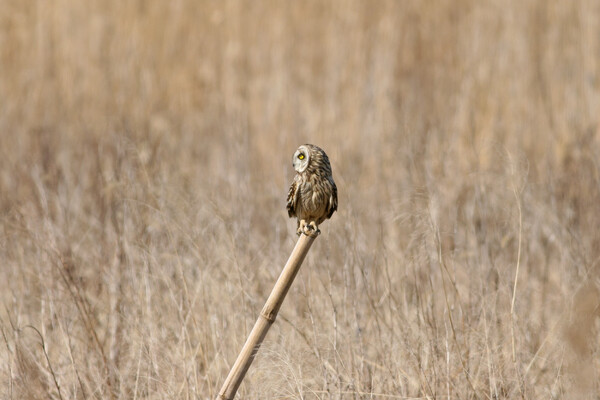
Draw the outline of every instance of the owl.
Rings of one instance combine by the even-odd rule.
[[[320,147],[310,144],[304,144],[297,149],[293,156],[292,163],[294,168],[297,172],[289,190],[287,198],[287,207],[289,218],[297,217],[297,235],[304,233],[309,236],[316,237],[321,231],[317,228],[325,219],[329,219],[337,209],[338,202],[337,195],[337,188],[332,176],[332,169],[327,155]]]

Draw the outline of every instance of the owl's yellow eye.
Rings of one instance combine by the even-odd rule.
[[[299,154],[298,157],[300,160],[303,160],[305,156],[303,154]]]

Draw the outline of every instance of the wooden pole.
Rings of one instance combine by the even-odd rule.
[[[292,252],[262,310],[239,355],[228,375],[219,393],[217,400],[233,400],[236,393],[259,348],[269,329],[275,320],[279,310],[288,291],[299,269],[315,238],[304,234],[301,234]]]

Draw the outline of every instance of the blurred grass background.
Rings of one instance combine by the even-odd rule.
[[[340,196],[338,213],[327,221],[239,393],[245,399],[338,399],[429,398],[492,399],[589,398],[600,391],[599,335],[600,185],[600,3],[596,1],[307,1],[50,1],[0,1],[0,308],[0,397],[8,399],[214,399],[295,242],[295,222],[288,219],[283,202],[294,173],[290,159],[298,144],[317,143],[329,153]]]

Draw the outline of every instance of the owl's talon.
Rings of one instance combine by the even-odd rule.
[[[300,220],[298,224],[297,235],[299,236],[304,232],[306,232],[307,223],[306,222],[303,218],[302,220]]]
[[[309,230],[309,232],[304,234],[307,234],[307,236],[314,238],[318,237],[320,233],[320,231],[317,231]]]
[[[315,238],[320,234],[320,230],[319,230],[313,220],[308,224],[304,224],[304,226],[303,233],[308,236],[311,237]]]

